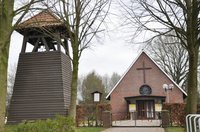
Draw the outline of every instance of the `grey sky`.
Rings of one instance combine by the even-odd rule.
[[[86,49],[83,53],[81,57],[79,68],[79,75],[87,74],[88,73],[94,70],[98,73],[98,74],[103,75],[107,74],[110,75],[114,72],[116,72],[119,74],[123,74],[137,55],[139,53],[138,48],[139,50],[138,45],[130,44],[127,43],[127,37],[123,32],[121,29],[120,24],[121,23],[119,17],[115,14],[119,14],[120,10],[114,6],[112,7],[115,7],[111,9],[111,14],[114,14],[109,17],[107,24],[108,32],[101,40],[101,43],[97,42],[93,42],[93,47],[92,45],[90,49]],[[23,38],[19,33],[15,32],[14,32],[11,38],[10,52],[9,57],[9,68],[13,68],[11,67],[18,62],[18,58],[21,48],[22,42],[22,38]]]
[[[80,75],[86,74],[94,70],[99,74],[102,75],[106,74],[110,75],[114,72],[116,72],[120,74],[123,74],[137,55],[138,54],[138,50],[137,46],[129,45],[126,43],[124,39],[117,35],[113,35],[108,38],[103,40],[103,44],[96,44],[89,49],[85,50],[83,53],[80,61],[79,72]],[[21,49],[22,41],[22,36],[16,32],[14,32],[12,36],[10,48],[9,61],[9,68],[13,68],[11,67],[18,62],[18,57]]]

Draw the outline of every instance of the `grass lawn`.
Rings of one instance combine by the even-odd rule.
[[[180,127],[169,127],[165,129],[166,131],[167,132],[184,132],[184,128]]]
[[[102,127],[78,127],[77,130],[77,132],[100,132],[105,129]],[[16,126],[14,125],[8,125],[10,126],[6,126],[6,132],[13,132],[16,128]]]
[[[77,130],[77,132],[100,132],[104,130],[104,128],[102,127],[78,127]]]
[[[5,132],[12,132],[16,129],[16,125],[6,125],[5,130]]]

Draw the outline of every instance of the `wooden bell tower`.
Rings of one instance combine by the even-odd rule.
[[[50,11],[46,10],[19,24],[16,30],[24,36],[21,53],[20,53],[13,92],[13,94],[8,111],[8,124],[15,124],[20,122],[24,120],[29,120],[44,119],[53,117],[57,114],[66,115],[69,107],[71,94],[70,90],[71,84],[71,63],[70,58],[65,54],[68,54],[68,47],[67,40],[66,29],[63,23]],[[17,45],[17,39],[16,42]]]

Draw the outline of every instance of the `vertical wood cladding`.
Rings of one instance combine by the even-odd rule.
[[[56,114],[66,115],[69,107],[70,101],[71,74],[71,63],[69,57],[61,52],[57,51],[50,52],[38,52],[26,53],[20,54],[18,65],[15,82],[10,106],[8,112],[8,124],[12,124],[21,122],[23,120],[27,120],[44,119],[52,117]]]

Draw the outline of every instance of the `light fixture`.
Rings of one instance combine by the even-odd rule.
[[[170,103],[170,100],[169,89],[171,92],[174,87],[174,85],[172,84],[163,84],[163,88],[165,91],[166,93],[167,91],[167,102]]]
[[[163,89],[165,89],[165,91],[170,90],[172,90],[174,87],[174,85],[172,84],[167,85],[169,84],[163,84]]]

